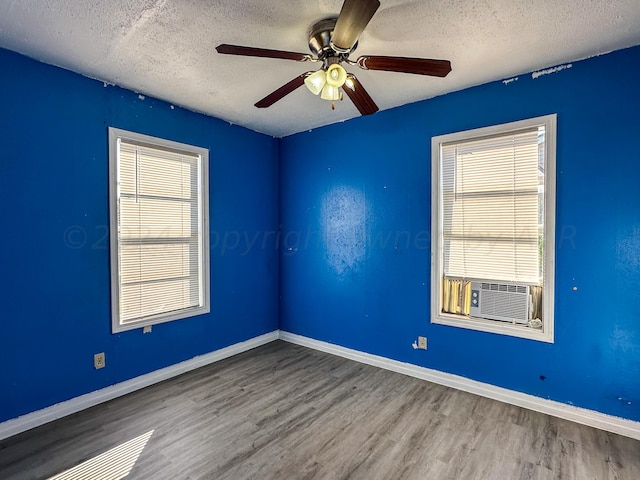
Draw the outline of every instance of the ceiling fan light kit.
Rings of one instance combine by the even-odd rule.
[[[323,70],[318,70],[305,78],[304,82],[307,87],[309,91],[315,95],[319,95],[326,83],[326,72]]]
[[[265,109],[304,84],[315,95],[332,102],[332,110],[336,100],[342,100],[343,90],[363,116],[372,114],[380,110],[355,76],[345,70],[341,63],[359,67],[365,70],[379,70],[442,77],[446,76],[451,70],[450,61],[417,58],[378,56],[362,56],[353,62],[348,56],[355,51],[359,37],[379,7],[379,0],[345,0],[339,16],[322,19],[312,26],[309,33],[309,45],[312,55],[300,53],[225,44],[220,45],[215,49],[222,54],[239,55],[302,61],[322,62],[322,66],[319,70],[305,73],[295,78],[256,103],[256,107]]]
[[[342,86],[345,82],[347,77],[347,72],[339,63],[335,63],[330,65],[326,72],[326,81],[328,85],[338,88]]]
[[[323,87],[321,94],[321,98],[324,100],[332,101],[339,100],[340,98],[340,91],[338,87],[336,87],[332,86],[328,84]]]

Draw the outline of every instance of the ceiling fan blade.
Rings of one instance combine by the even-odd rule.
[[[380,6],[379,0],[345,0],[335,26],[331,40],[332,45],[338,50],[344,52],[348,52],[356,42],[358,38]]]
[[[347,74],[347,80],[343,86],[343,90],[351,100],[362,115],[369,115],[377,112],[379,109],[373,100],[366,91],[362,85],[353,74]]]
[[[358,58],[357,63],[361,68],[368,70],[379,70],[444,77],[451,71],[451,63],[447,60],[440,60],[417,58],[400,57],[378,56],[362,56]]]
[[[224,54],[261,57],[266,58],[272,58],[302,61],[310,60],[311,56],[308,54],[259,48],[234,45],[222,44],[216,47],[217,53]]]
[[[304,84],[304,81],[307,76],[314,72],[307,72],[300,75],[284,85],[279,88],[256,103],[255,106],[258,108],[266,108],[272,105]]]

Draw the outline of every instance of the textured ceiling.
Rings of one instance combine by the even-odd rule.
[[[347,98],[332,111],[329,103],[300,88],[268,109],[257,109],[252,104],[301,73],[318,68],[318,64],[217,54],[215,46],[226,43],[309,53],[307,30],[316,20],[340,13],[341,0],[37,0],[0,0],[0,46],[49,63],[237,124],[278,137],[355,117],[359,113]],[[453,69],[447,78],[364,70],[347,66],[358,78],[382,110],[468,87],[640,44],[640,0],[435,0],[427,1],[381,0],[381,6],[362,35],[355,56],[366,54],[450,59]]]

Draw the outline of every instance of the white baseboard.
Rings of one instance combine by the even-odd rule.
[[[210,364],[276,340],[280,337],[278,330],[226,347],[204,355],[198,356],[186,361],[101,389],[4,422],[0,424],[0,440],[28,430],[52,421],[154,384],[187,372]]]
[[[0,440],[4,439],[52,421],[154,384],[271,342],[278,339],[410,376],[500,401],[607,431],[640,440],[640,422],[625,419],[553,401],[427,368],[374,355],[283,331],[277,330],[171,366],[101,389],[17,418],[0,423]]]
[[[432,382],[535,411],[614,433],[640,440],[640,423],[630,420],[612,416],[591,410],[585,409],[476,381],[463,377],[378,356],[283,331],[280,331],[279,338],[285,341],[314,349],[403,374]]]

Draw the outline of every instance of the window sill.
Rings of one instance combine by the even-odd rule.
[[[179,310],[174,312],[161,314],[145,317],[143,319],[120,323],[117,319],[113,319],[112,324],[112,334],[115,334],[131,330],[140,329],[146,326],[151,326],[173,321],[180,320],[204,314],[210,313],[210,309],[208,305],[200,307],[195,307]]]
[[[444,325],[497,334],[534,340],[549,343],[554,343],[553,332],[548,329],[535,329],[526,326],[497,321],[478,318],[463,318],[453,315],[440,314],[432,316],[431,323],[435,324]]]

